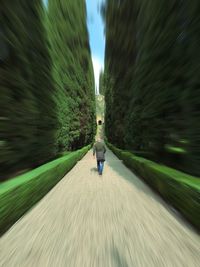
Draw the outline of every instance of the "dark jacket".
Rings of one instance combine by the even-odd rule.
[[[97,160],[101,160],[105,161],[105,154],[106,150],[105,145],[101,142],[96,142],[93,147],[93,154],[94,156],[96,152],[96,156]]]

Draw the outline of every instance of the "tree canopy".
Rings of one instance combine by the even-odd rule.
[[[86,9],[84,0],[71,1],[49,0],[48,9],[44,9],[42,0],[30,1],[13,1],[9,0],[1,2],[0,11],[0,109],[0,167],[2,176],[17,170],[34,167],[50,160],[63,151],[77,149],[92,142],[96,129],[95,110],[94,77],[86,21]]]
[[[142,154],[148,155],[148,157],[196,175],[200,174],[199,163],[200,152],[199,141],[200,135],[199,122],[200,114],[197,107],[200,99],[198,78],[200,70],[199,51],[198,47],[200,41],[198,32],[200,24],[196,19],[200,6],[197,1],[192,2],[176,0],[154,0],[150,1],[146,0],[126,0],[122,1],[106,0],[101,12],[105,21],[106,42],[105,65],[106,84],[104,89],[106,106],[105,129],[108,140],[119,147],[124,148]]]

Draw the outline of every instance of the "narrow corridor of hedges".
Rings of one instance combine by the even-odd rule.
[[[92,142],[96,130],[95,117],[94,77],[91,59],[88,34],[86,24],[86,9],[84,0],[75,1],[71,0],[66,1],[50,0],[47,9],[43,5],[42,0],[30,1],[22,0],[21,2],[8,0],[1,3],[0,10],[0,107],[0,180],[10,173],[20,170],[34,167],[55,158],[60,152],[68,150],[75,150]]]

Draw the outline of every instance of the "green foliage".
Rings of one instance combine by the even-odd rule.
[[[7,230],[26,212],[35,204],[46,194],[50,191],[53,186],[58,183],[69,170],[75,165],[77,161],[81,159],[90,148],[92,146],[88,146],[62,157],[37,168],[33,170],[6,182],[0,184],[0,236]]]
[[[13,1],[9,0],[1,3],[0,10],[1,14],[0,19],[0,124],[0,163],[1,175],[0,180],[11,174],[23,169],[32,168],[57,157],[58,154],[64,151],[77,149],[92,142],[96,131],[94,81],[94,77],[90,52],[89,41],[86,23],[86,10],[84,0],[74,1],[49,1],[49,10],[44,10],[42,0],[30,1]]]
[[[170,146],[168,145],[165,146],[165,147],[167,151],[172,152],[170,153],[181,154],[187,153],[186,152],[183,148]]]
[[[106,2],[106,6],[104,14],[106,26],[106,41],[105,64],[105,69],[104,76],[106,77],[105,82],[106,117],[105,119],[106,127],[105,131],[110,141],[123,147],[124,143],[123,137],[125,136],[125,118],[127,113],[127,109],[130,98],[130,89],[134,64],[136,57],[136,52],[135,41],[136,37],[135,18],[135,1],[123,1],[116,3],[116,1],[108,0]]]
[[[59,150],[79,148],[86,144],[89,144],[93,139],[96,130],[94,86],[94,78],[91,59],[86,21],[86,12],[85,3],[83,0],[75,1],[59,1],[49,0],[48,21],[48,29],[51,46],[50,51],[53,63],[53,74],[56,84],[56,98],[58,109],[57,117],[58,117],[60,126],[57,132],[57,137]]]
[[[170,203],[178,210],[198,229],[200,225],[200,213],[199,215],[200,204],[199,200],[200,196],[200,181],[198,177],[195,177],[176,170],[153,162],[142,157],[138,157],[131,153],[117,148],[109,143],[107,143],[108,147],[132,170],[138,174],[141,177],[152,187],[166,200]]]
[[[105,91],[106,81],[106,76],[104,72],[102,71],[101,70],[99,77],[99,94],[104,95],[105,95]]]
[[[57,122],[55,111],[56,106],[53,97],[54,88],[51,76],[51,62],[47,48],[44,44],[46,43],[46,34],[42,19],[43,13],[41,1],[38,0],[33,2],[22,1],[21,5],[18,1],[13,2],[9,0],[1,4],[1,24],[3,28],[4,40],[7,48],[9,52],[7,57],[0,64],[0,112],[1,116],[0,121],[0,168],[3,173],[10,171],[17,166],[20,168],[39,164],[52,158],[55,156],[55,130]]]
[[[105,104],[104,97],[103,95],[96,95],[96,114],[97,118],[99,118],[103,120],[104,120],[104,108]]]
[[[119,147],[130,150],[151,153],[156,160],[195,175],[200,175],[200,122],[199,101],[200,97],[199,82],[200,67],[199,62],[200,55],[199,50],[200,40],[199,36],[200,22],[196,19],[200,8],[198,1],[160,0],[147,1],[129,0],[119,1],[107,0],[101,11],[105,21],[106,43],[105,68],[104,75],[106,75],[105,90],[106,111],[105,120],[105,130],[108,140]],[[176,147],[181,151],[186,151],[179,157],[175,158],[175,149],[165,149],[171,147]],[[180,140],[187,140],[181,143]]]

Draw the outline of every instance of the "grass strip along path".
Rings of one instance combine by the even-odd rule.
[[[0,240],[0,266],[5,267],[19,266],[24,267],[56,267],[136,267],[198,267],[200,260],[200,237],[167,206],[160,197],[155,194],[144,182],[137,178],[109,149],[106,154],[106,161],[103,176],[99,176],[96,169],[96,163],[90,150],[74,167],[49,193],[11,228]]]
[[[136,156],[131,153],[117,148],[111,144],[107,142],[107,144],[109,147],[124,163],[128,167],[141,177],[166,200],[170,203],[185,216],[185,218],[191,222],[199,231],[200,229],[200,179],[187,174],[169,167],[156,163],[141,157]]]
[[[22,175],[0,184],[0,236],[7,230],[27,211],[49,191],[56,183],[60,181],[69,170],[83,157],[90,147],[91,146],[87,146],[77,151],[72,152],[66,155],[39,167]]]

